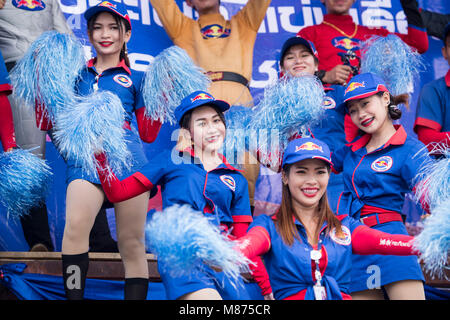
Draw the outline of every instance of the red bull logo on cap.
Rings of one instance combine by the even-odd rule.
[[[44,2],[41,0],[12,0],[12,3],[16,8],[29,11],[39,11],[44,10],[46,6]]]
[[[323,148],[320,146],[312,142],[306,142],[299,146],[296,146],[295,151],[296,152],[303,150],[305,150],[312,151],[317,150],[321,152],[323,152]]]
[[[337,48],[340,49],[348,51],[349,50],[355,51],[359,50],[360,40],[355,38],[341,37],[337,37],[333,39],[332,40],[332,45]]]
[[[365,83],[363,81],[362,83],[358,82],[351,82],[348,86],[344,93],[345,96],[348,92],[349,92],[353,91],[358,88],[363,87],[365,87]]]
[[[117,6],[107,1],[104,1],[100,3],[99,6],[108,7],[108,8],[117,9]]]
[[[191,103],[192,103],[198,100],[213,100],[215,99],[211,96],[205,93],[201,93],[199,94],[193,98],[191,99]]]
[[[128,88],[129,87],[132,85],[132,80],[126,75],[121,74],[114,76],[113,80],[117,83],[124,87]]]
[[[392,167],[393,163],[393,159],[389,156],[382,156],[374,161],[371,166],[372,169],[377,172],[384,172],[388,170]]]

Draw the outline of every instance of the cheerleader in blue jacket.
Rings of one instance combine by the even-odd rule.
[[[282,171],[282,202],[279,210],[274,216],[262,215],[256,217],[245,236],[237,241],[237,248],[249,258],[260,255],[264,258],[275,298],[289,300],[351,300],[350,291],[351,284],[352,252],[364,255],[372,254],[395,255],[409,255],[414,254],[411,241],[413,237],[407,235],[391,234],[372,229],[345,214],[335,215],[329,207],[326,192],[332,165],[329,147],[323,142],[312,138],[300,138],[290,142],[283,154]]]
[[[392,97],[382,79],[371,73],[356,75],[347,86],[344,95],[344,102],[354,124],[366,134],[332,154],[334,169],[338,172],[343,172],[345,190],[338,199],[337,214],[347,213],[372,228],[389,233],[407,234],[401,213],[406,193],[413,191],[413,180],[421,165],[429,159],[423,144],[416,139],[408,136],[401,125],[394,125],[392,121],[400,118],[402,112],[395,106],[400,103],[407,103],[407,96]],[[424,299],[423,275],[416,257],[366,256],[354,255],[353,260],[351,292],[354,299],[383,299],[382,287],[390,299]]]
[[[78,94],[87,95],[97,90],[108,90],[113,92],[119,97],[126,112],[126,120],[123,125],[126,130],[127,146],[133,157],[133,165],[127,172],[123,172],[123,177],[127,177],[138,168],[147,162],[139,137],[146,142],[152,142],[159,131],[160,123],[151,121],[144,117],[145,108],[140,88],[142,73],[131,72],[126,50],[126,44],[131,36],[131,24],[126,10],[121,4],[104,1],[85,12],[89,39],[97,54],[96,58],[90,60],[82,71],[75,89]],[[98,177],[87,173],[70,158],[67,162],[66,221],[62,244],[62,259],[64,286],[67,299],[82,299],[89,262],[88,252],[89,248],[89,235],[97,214],[106,199]],[[147,192],[128,200],[114,204],[116,217],[118,248],[124,263],[125,275],[125,299],[146,299],[148,288],[148,267],[144,242],[144,232],[148,206],[149,193]],[[41,108],[36,108],[38,126],[43,130],[49,130],[53,125],[41,114]],[[135,113],[140,136],[133,132],[130,125],[134,114]],[[74,269],[80,276],[78,283],[73,281]]]
[[[195,210],[202,212],[211,219],[214,223],[225,231],[230,229],[233,237],[239,238],[245,234],[249,224],[252,220],[247,184],[246,180],[239,170],[230,165],[222,154],[218,153],[223,143],[226,132],[224,113],[230,107],[228,103],[215,99],[208,92],[196,91],[184,98],[175,111],[175,117],[180,127],[179,138],[176,148],[161,153],[128,178],[121,180],[116,177],[108,177],[104,170],[98,169],[103,188],[110,202],[123,201],[149,191],[156,185],[161,185],[163,209],[176,204],[188,204]],[[165,287],[167,299],[250,299],[245,290],[237,290],[223,274],[206,267],[190,276],[171,277],[162,267],[158,269]],[[268,283],[266,274],[262,264],[257,261],[258,269],[254,275],[256,281]],[[104,168],[107,160],[103,153],[95,156]]]

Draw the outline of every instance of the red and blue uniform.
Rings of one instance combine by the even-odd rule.
[[[367,255],[372,254],[382,254],[409,255],[413,254],[410,241],[414,238],[407,235],[393,235],[371,229],[347,215],[340,215],[336,217],[340,220],[344,237],[337,237],[334,230],[326,233],[327,221],[322,226],[319,234],[318,245],[313,246],[308,243],[308,238],[304,226],[293,216],[298,233],[299,239],[295,238],[291,246],[286,245],[278,231],[275,222],[277,216],[259,215],[249,227],[248,234],[239,240],[239,248],[249,259],[257,255],[262,255],[268,272],[275,299],[296,300],[315,300],[313,287],[316,283],[316,272],[317,268],[316,261],[311,259],[311,250],[317,250],[321,251],[321,257],[318,261],[321,278],[321,284],[325,287],[327,300],[350,300],[352,259],[354,253]]]
[[[424,85],[421,91],[418,102],[416,113],[416,119],[414,125],[414,131],[418,134],[418,138],[426,145],[433,142],[437,143],[442,142],[448,147],[450,147],[450,69],[445,76]]]
[[[414,178],[423,163],[430,160],[422,142],[408,136],[402,126],[396,126],[396,132],[386,144],[371,152],[367,152],[366,146],[372,136],[367,133],[355,141],[338,150],[332,154],[333,169],[338,172],[342,172],[345,186],[345,190],[339,197],[336,214],[348,213],[352,218],[359,219],[365,224],[372,228],[393,234],[408,234],[401,215],[405,194],[410,192],[413,188]],[[424,280],[421,270],[416,257],[385,257],[377,255],[369,256],[354,255],[353,259],[351,292],[369,289],[366,283],[368,278],[367,267],[371,265],[377,265],[381,272],[381,285],[403,280]]]
[[[14,126],[11,108],[9,101],[7,97],[12,92],[12,88],[8,77],[9,75],[6,68],[3,58],[2,54],[0,52],[0,139],[3,150],[5,151],[13,147],[16,147],[15,135],[14,130]]]
[[[109,179],[99,171],[103,187],[109,200],[113,202],[122,201],[152,188],[157,185],[161,186],[163,209],[176,204],[187,204],[211,218],[211,222],[226,230],[237,223],[249,223],[253,220],[250,209],[247,182],[239,170],[230,165],[222,155],[223,163],[211,171],[206,171],[198,158],[194,154],[192,149],[187,149],[183,152],[167,150],[161,153],[151,160],[130,177],[120,182],[117,178]],[[188,293],[207,288],[216,289],[224,299],[250,299],[245,289],[238,291],[225,276],[222,272],[217,272],[206,266],[191,276],[172,277],[163,270],[159,269],[166,290],[167,298],[171,300],[176,299]],[[104,166],[106,159],[97,157]]]

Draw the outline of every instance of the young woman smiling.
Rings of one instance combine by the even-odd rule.
[[[291,141],[284,152],[282,167],[282,202],[279,210],[274,216],[262,215],[256,217],[245,236],[238,240],[237,248],[249,258],[262,255],[264,259],[275,298],[290,300],[334,300],[351,299],[350,293],[352,260],[352,253],[366,255],[370,254],[409,255],[413,254],[411,244],[412,237],[407,235],[395,235],[373,230],[347,215],[334,215],[328,204],[326,191],[332,165],[330,151],[327,145],[319,140],[311,138],[300,138]]]
[[[202,212],[225,231],[232,227],[231,236],[238,238],[244,235],[252,218],[246,180],[239,170],[231,166],[219,152],[225,138],[226,128],[223,112],[230,108],[228,103],[216,99],[207,92],[197,91],[184,98],[175,111],[175,117],[180,126],[179,139],[175,149],[163,152],[126,179],[108,178],[103,170],[98,170],[105,193],[111,202],[124,201],[152,189],[155,185],[161,185],[163,209],[176,204],[188,204],[195,210]],[[190,276],[171,277],[168,272],[159,267],[159,271],[169,300],[178,299],[250,299],[245,290],[237,290],[223,274],[215,271],[206,266]],[[96,156],[100,163],[106,166],[106,159],[103,153]],[[261,269],[262,264],[258,263]]]
[[[96,57],[88,61],[87,65],[81,72],[74,91],[81,95],[87,95],[98,90],[112,91],[119,97],[126,112],[126,120],[123,125],[125,129],[127,146],[133,158],[133,166],[127,171],[123,172],[123,177],[127,177],[139,167],[147,162],[139,137],[146,142],[151,142],[157,137],[161,123],[147,120],[144,116],[145,107],[140,89],[142,74],[131,71],[127,55],[126,44],[131,36],[131,24],[126,9],[120,4],[105,1],[88,9],[84,15],[87,21],[89,40],[96,52]],[[62,243],[62,272],[67,299],[83,299],[85,282],[89,264],[89,235],[98,212],[105,203],[105,196],[98,177],[87,173],[72,159],[67,159],[66,220]],[[148,291],[148,267],[144,242],[144,231],[147,213],[149,194],[148,192],[128,200],[114,204],[116,219],[118,245],[125,271],[125,282],[124,295],[125,299],[145,299]],[[37,119],[41,130],[50,130],[53,125],[50,121],[40,121],[42,116],[36,109]],[[135,112],[139,132],[139,136],[131,130],[131,123]],[[105,204],[111,206],[110,202]]]
[[[344,102],[354,124],[366,134],[333,153],[334,169],[338,172],[343,172],[345,190],[339,198],[337,214],[346,213],[361,221],[368,226],[388,233],[407,234],[403,221],[402,210],[405,194],[413,190],[414,178],[423,162],[429,160],[424,145],[416,139],[408,136],[402,125],[394,125],[392,121],[400,118],[401,112],[396,105],[400,103],[407,103],[407,96],[392,97],[383,80],[374,74],[367,73],[354,76],[345,90]],[[391,257],[354,255],[353,260],[351,293],[354,299],[383,299],[383,290],[390,299],[424,299],[423,275],[416,257]],[[372,273],[367,271],[370,266],[378,266],[380,288],[374,288],[370,280]]]

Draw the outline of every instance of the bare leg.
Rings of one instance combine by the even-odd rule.
[[[390,300],[425,300],[424,287],[422,281],[416,280],[404,280],[385,285],[384,287],[386,290]]]
[[[198,290],[190,293],[188,293],[179,298],[179,300],[222,300],[222,298],[218,292],[214,289],[209,288],[205,288],[205,289]]]
[[[118,247],[124,264],[125,272],[125,278],[144,278],[148,279],[148,264],[146,259],[145,242],[145,226],[148,209],[149,191],[131,199],[115,204]]]
[[[382,290],[380,289],[370,289],[372,290],[368,290],[353,292],[351,295],[353,300],[384,300],[384,296]]]
[[[104,200],[104,195],[102,190],[97,186],[85,180],[78,179],[71,182],[67,187],[66,200],[66,220],[62,244],[62,254],[77,254],[87,252],[89,249],[89,235],[95,220],[97,214],[101,207]]]

